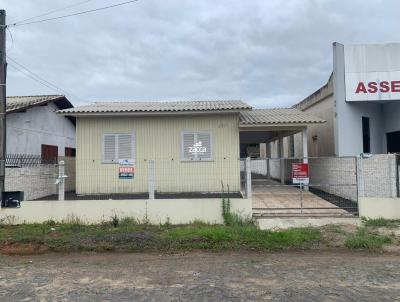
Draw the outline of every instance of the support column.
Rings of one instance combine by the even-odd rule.
[[[285,162],[283,156],[284,158],[284,152],[283,137],[282,137],[280,138],[279,139],[279,148],[278,153],[279,151],[280,165],[280,174],[281,184],[284,184],[285,182]]]
[[[155,160],[149,160],[148,163],[148,187],[149,199],[155,200]]]
[[[306,127],[305,129],[302,130],[302,143],[303,159],[303,163],[308,163],[308,149],[307,136],[308,132]]]
[[[246,184],[245,188],[246,190],[245,194],[247,199],[251,198],[252,196],[251,176],[251,161],[250,157],[247,157],[245,163],[246,182]]]
[[[271,178],[270,167],[270,160],[272,152],[271,148],[271,143],[267,142],[269,143],[266,143],[266,163],[267,175],[266,175],[269,180]]]
[[[307,128],[306,128],[302,130],[302,143],[303,159],[303,163],[309,164],[308,163],[308,148],[307,137],[308,133]],[[304,188],[305,191],[309,191],[309,186],[305,185]]]
[[[65,163],[62,159],[59,163],[59,167],[58,186],[58,200],[60,201],[64,201],[65,199],[65,177],[66,179],[65,172]]]

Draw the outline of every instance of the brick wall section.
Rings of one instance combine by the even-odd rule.
[[[311,187],[331,194],[355,201],[357,201],[357,182],[356,159],[355,157],[323,157],[319,158],[309,158],[310,181]]]
[[[57,170],[55,165],[40,165],[38,166],[27,167],[17,168],[6,168],[5,189],[7,191],[24,191],[24,200],[32,200],[51,195],[57,193],[56,189],[55,181],[58,174]]]
[[[381,155],[374,155],[369,158],[359,159],[358,164],[359,176],[359,197],[397,197],[397,180],[396,155],[392,154],[383,154]]]
[[[55,183],[58,176],[58,166],[53,164],[49,165],[41,165],[18,168],[6,168],[6,172],[5,191],[24,191],[24,200],[32,200],[59,193],[58,192]],[[75,158],[68,158],[64,157],[59,159],[65,161],[65,173],[68,177],[66,180],[65,191],[71,191],[75,190]]]
[[[368,158],[346,157],[331,157],[309,158],[310,180],[310,187],[350,200],[357,201],[358,197],[397,197],[397,190],[398,183],[396,161],[396,155],[390,154],[378,154]],[[284,174],[285,183],[291,184],[291,168],[293,162],[302,162],[298,159],[285,159],[282,161],[279,159],[270,159],[269,165],[271,178],[280,181],[280,167],[282,162],[284,165]],[[252,173],[265,175],[265,171],[260,170],[265,167],[262,160],[252,160]]]

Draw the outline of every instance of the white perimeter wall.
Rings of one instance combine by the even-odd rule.
[[[168,221],[173,224],[186,224],[198,220],[208,223],[212,223],[223,224],[222,214],[221,216],[222,207],[220,198],[211,199],[167,199],[145,200],[91,200],[69,201],[23,201],[21,208],[14,209],[6,208],[0,209],[0,219],[7,218],[15,224],[25,223],[41,223],[47,220],[52,219],[56,221],[61,221],[71,216],[78,217],[85,223],[99,223],[103,221],[109,221],[114,214],[120,217],[131,217],[142,221],[147,217],[150,223],[155,224],[164,223]],[[231,211],[245,217],[252,217],[252,204],[251,199],[231,199]]]
[[[400,219],[400,198],[385,198],[367,197],[363,197],[359,199],[359,212],[361,217],[374,218],[396,219]]]
[[[7,154],[26,154],[41,155],[41,145],[44,144],[58,146],[59,156],[65,156],[65,147],[75,148],[75,126],[66,118],[56,114],[57,106],[51,103],[46,106],[39,106],[31,108],[24,112],[8,114],[6,118],[7,126]]]

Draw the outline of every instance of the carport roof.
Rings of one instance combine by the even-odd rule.
[[[256,109],[245,111],[240,111],[240,125],[267,125],[298,124],[305,124],[303,125],[312,124],[325,123],[325,120],[322,119],[294,108],[278,108],[274,109]]]

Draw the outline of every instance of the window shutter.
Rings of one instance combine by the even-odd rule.
[[[111,135],[104,135],[103,148],[103,161],[106,162],[114,162],[116,159],[116,137],[117,136],[109,134]]]
[[[194,158],[194,154],[190,152],[190,148],[192,148],[195,142],[195,134],[193,133],[183,133],[183,156],[183,160],[193,160]]]
[[[119,160],[124,159],[133,159],[133,135],[131,134],[119,134],[118,137],[118,158]]]
[[[197,141],[196,143],[200,146],[201,144],[201,152],[198,153],[198,158],[201,160],[208,160],[212,159],[212,154],[211,137],[210,133],[198,133],[197,136]]]

